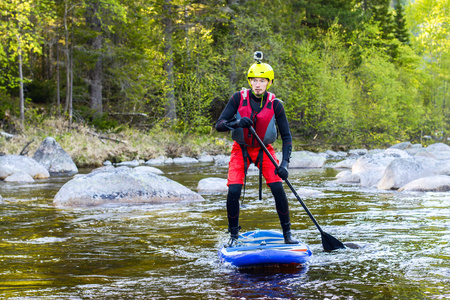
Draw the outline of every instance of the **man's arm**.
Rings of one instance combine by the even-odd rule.
[[[239,106],[240,100],[240,93],[238,92],[234,94],[233,94],[222,113],[217,122],[215,126],[216,130],[220,132],[225,132],[230,130],[231,129],[228,125],[227,127],[227,122],[231,121],[235,116],[237,112]]]

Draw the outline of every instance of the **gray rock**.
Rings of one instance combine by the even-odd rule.
[[[439,161],[430,158],[416,157],[406,158],[398,158],[392,161],[387,167],[384,173],[382,178],[377,186],[380,189],[397,189],[410,182],[414,180],[422,177],[426,177],[435,175],[439,175],[435,172],[439,172],[440,168],[445,169],[443,166],[440,166]]]
[[[105,166],[94,169],[91,172],[91,174],[95,173],[99,172],[97,173],[104,172],[111,172],[116,169],[115,168],[115,167],[111,165],[107,165],[109,166]],[[80,176],[85,176],[85,174],[81,174]]]
[[[198,157],[198,161],[203,163],[207,163],[214,162],[214,157],[210,155],[206,154],[202,154],[202,155]]]
[[[447,145],[443,143],[435,143],[430,145],[425,148],[428,152],[435,152],[450,151],[450,146]]]
[[[410,149],[421,148],[424,147],[420,144],[412,144],[409,148]]]
[[[178,158],[174,158],[173,161],[174,164],[187,164],[198,163],[199,161],[197,159],[189,157],[180,157]]]
[[[41,144],[34,154],[32,158],[41,164],[48,170],[51,175],[72,175],[78,173],[78,169],[70,156],[57,142],[53,137],[46,137]]]
[[[35,179],[39,179],[48,178],[50,175],[48,171],[44,166],[33,159],[25,156],[15,155],[5,155],[0,157],[0,179],[4,179],[9,176],[13,174],[22,172],[27,174]]]
[[[308,151],[298,151],[296,152],[292,152],[290,161],[289,166],[289,168],[322,168],[326,162],[326,158],[322,156],[312,152]]]
[[[15,173],[9,176],[4,179],[5,182],[24,182],[22,183],[29,182],[35,182],[35,180],[28,174],[21,172],[17,172],[19,173]]]
[[[396,158],[391,156],[379,153],[379,154],[362,156],[353,164],[352,169],[352,174],[358,174],[360,181],[360,185],[364,187],[369,187],[376,186],[383,176],[386,168]]]
[[[114,165],[119,167],[121,166],[132,167],[136,167],[140,165],[139,161],[138,160],[135,160],[131,161],[126,161],[118,163],[117,163]]]
[[[216,155],[215,160],[215,165],[218,166],[228,166],[228,165],[230,161],[230,156],[221,155],[217,157]]]
[[[197,187],[197,191],[201,194],[213,194],[226,193],[228,190],[227,183],[227,179],[210,177],[212,178],[205,178],[200,180]]]
[[[331,159],[339,158],[340,156],[337,152],[330,150],[326,150],[325,153],[326,154],[328,158],[333,158]]]
[[[333,185],[336,184],[359,184],[361,180],[359,174],[346,173],[344,176],[342,176],[335,180],[328,183]]]
[[[82,176],[77,176],[63,185],[54,198],[53,204],[58,207],[84,207],[104,205],[137,204],[143,204],[160,203],[184,201],[199,201],[204,199],[201,196],[182,185],[165,177],[149,172],[144,172],[130,168],[117,168],[113,170],[101,172],[95,172]]]
[[[348,152],[348,154],[351,156],[360,156],[368,154],[368,150],[366,149],[353,149]]]
[[[342,171],[338,173],[335,177],[338,178],[343,178],[343,177],[351,175],[352,173],[351,171],[345,170],[346,171]]]
[[[394,145],[388,148],[391,149],[397,149],[404,150],[412,146],[411,142],[401,142],[403,143],[399,143]]]
[[[348,158],[344,160],[337,163],[332,167],[335,169],[351,169],[354,163],[356,162],[356,158]]]
[[[327,159],[331,157],[327,154],[323,152],[320,153],[318,153],[318,155],[323,157]]]
[[[372,150],[368,150],[368,154],[370,155],[371,154],[376,154],[383,153],[387,150],[383,149],[370,149]]]
[[[141,166],[134,168],[135,171],[142,172],[148,172],[160,175],[165,173],[163,171],[157,168],[149,166]]]
[[[378,154],[380,154],[385,157],[402,158],[407,158],[412,156],[407,152],[404,150],[393,148],[389,148],[384,151],[384,152]]]
[[[112,166],[112,162],[110,161],[104,161],[103,164],[105,166]]]
[[[300,197],[313,197],[322,196],[326,194],[322,192],[317,190],[303,188],[299,188],[295,190]]]
[[[348,155],[349,154],[343,151],[338,151],[337,153],[339,157],[347,157]]]
[[[404,191],[411,191],[428,192],[426,191],[435,192],[446,192],[450,191],[450,176],[444,175],[437,175],[435,176],[424,177],[414,180],[410,182],[398,189],[399,192]]]
[[[143,164],[145,165],[151,165],[149,166],[156,165],[163,165],[166,159],[164,156],[161,156],[155,159],[150,159]]]

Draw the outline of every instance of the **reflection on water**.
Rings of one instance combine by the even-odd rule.
[[[328,168],[321,170],[294,170],[289,177],[294,187],[320,190],[326,194],[316,198],[304,198],[305,202],[324,230],[343,242],[355,242],[363,248],[339,250],[329,253],[323,252],[319,233],[294,196],[289,193],[293,233],[311,246],[314,255],[310,263],[302,268],[288,267],[240,270],[220,263],[217,256],[218,248],[228,240],[225,205],[225,195],[206,195],[203,202],[81,209],[57,209],[52,206],[52,198],[68,178],[60,177],[37,181],[33,184],[8,184],[0,181],[0,193],[5,201],[0,206],[0,297],[11,299],[234,299],[441,299],[450,298],[450,225],[448,221],[450,200],[449,193],[401,193],[327,184],[336,173],[333,169]],[[258,176],[249,176],[244,206],[241,213],[241,225],[245,231],[257,228],[281,230],[268,187],[264,187],[263,201],[258,200]],[[195,190],[199,180],[208,177],[226,177],[226,168],[218,168],[205,163],[193,166],[161,167],[167,176]]]

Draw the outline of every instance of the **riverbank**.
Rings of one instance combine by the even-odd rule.
[[[94,128],[81,124],[73,124],[70,129],[66,120],[52,118],[45,120],[39,124],[28,126],[20,133],[10,136],[0,135],[0,152],[5,155],[22,153],[31,157],[44,139],[49,136],[53,137],[70,156],[79,168],[101,166],[104,161],[108,160],[114,163],[123,161],[138,160],[146,160],[160,156],[175,157],[189,156],[194,157],[198,156],[205,152],[212,155],[229,153],[231,141],[227,135],[212,132],[204,135],[199,135],[180,133],[157,126],[147,131],[124,127],[118,132],[111,131],[107,132],[97,132]]]
[[[61,118],[48,118],[34,124],[29,124],[19,133],[12,133],[0,127],[0,155],[21,154],[31,157],[46,137],[53,137],[71,157],[78,168],[100,167],[106,160],[116,163],[135,160],[148,160],[162,156],[169,157],[198,157],[203,154],[208,154],[212,156],[222,154],[229,155],[232,143],[230,135],[225,133],[219,133],[212,129],[210,133],[200,134],[178,132],[158,125],[149,130],[145,130],[122,126],[118,129],[105,132],[100,132],[84,124],[76,123],[69,128],[68,121]],[[306,150],[314,152],[322,152],[327,150],[344,151],[361,148],[368,149],[367,145],[333,145],[324,141],[316,140],[307,142],[293,136],[293,151]],[[282,146],[280,137],[274,144],[275,151],[281,151]],[[381,148],[385,148],[391,145],[382,145]]]

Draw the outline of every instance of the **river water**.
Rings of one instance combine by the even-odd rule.
[[[329,166],[318,170],[291,170],[290,180],[295,188],[308,188],[324,192],[323,196],[303,199],[325,232],[344,242],[354,242],[363,248],[323,252],[320,234],[289,189],[285,186],[290,202],[292,229],[295,236],[310,245],[313,257],[309,264],[301,268],[275,268],[241,270],[219,263],[217,253],[222,244],[228,240],[225,200],[227,195],[205,195],[203,202],[77,209],[57,209],[52,206],[53,196],[69,178],[55,177],[30,184],[16,184],[0,182],[0,193],[5,201],[0,206],[0,299],[450,299],[450,193],[400,193],[393,191],[363,190],[354,186],[334,186],[328,184],[338,172]],[[262,201],[258,200],[258,176],[249,176],[241,217],[242,230],[267,229],[280,230],[269,188],[264,187]],[[195,190],[200,179],[208,177],[226,177],[227,169],[207,164],[161,167],[166,176]]]

